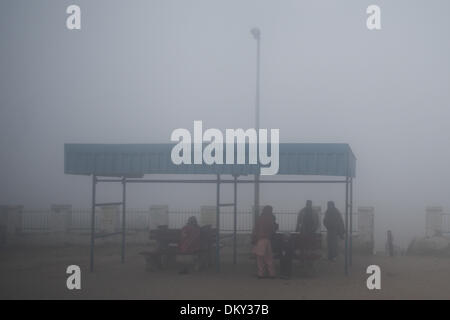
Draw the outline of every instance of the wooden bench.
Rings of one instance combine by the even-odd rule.
[[[293,261],[297,259],[300,263],[300,268],[299,272],[304,276],[310,277],[316,274],[315,263],[321,256],[320,252],[322,247],[322,235],[318,233],[307,236],[297,233],[285,234],[277,233],[274,237],[272,243],[274,255],[276,258],[280,259],[280,275],[285,278],[290,278],[292,274]]]
[[[213,252],[213,248],[215,248],[216,234],[215,229],[213,229],[209,226],[203,226],[200,230],[200,249],[194,252],[185,253],[178,250],[178,246],[181,236],[181,229],[170,229],[165,226],[161,226],[157,229],[151,230],[149,235],[149,239],[155,241],[156,244],[153,250],[140,252],[140,254],[144,256],[146,263],[146,270],[149,271],[156,269],[162,269],[167,267],[176,256],[193,256],[195,260],[195,268],[199,269],[204,266],[208,267],[212,265]]]
[[[322,240],[322,234],[317,233],[307,236],[297,233],[291,233],[287,235],[280,233],[276,233],[272,241],[273,250],[275,258],[281,258],[281,251],[290,251],[292,258],[301,262],[302,266],[304,266],[312,268],[315,261],[321,258]]]

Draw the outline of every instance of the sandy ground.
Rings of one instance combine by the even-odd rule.
[[[73,246],[54,248],[36,248],[17,247],[12,250],[3,248],[0,253],[0,298],[5,299],[423,299],[450,299],[450,259],[446,258],[400,256],[393,258],[382,256],[367,256],[355,255],[349,277],[344,276],[343,259],[331,263],[323,259],[317,262],[315,275],[303,276],[296,265],[292,280],[270,279],[259,280],[255,276],[255,261],[250,258],[248,253],[239,253],[237,266],[231,264],[231,253],[226,248],[223,253],[221,273],[217,273],[214,269],[183,275],[178,275],[179,263],[163,271],[149,272],[144,271],[144,258],[138,254],[144,246],[132,245],[127,246],[126,264],[120,264],[120,247],[116,245],[96,246],[96,270],[92,273],[88,271],[89,248],[85,246]],[[80,265],[82,272],[82,290],[69,291],[66,287],[66,267],[71,264]],[[366,267],[372,264],[380,265],[382,271],[381,290],[368,290],[366,286]]]

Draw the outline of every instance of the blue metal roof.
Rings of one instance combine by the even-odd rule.
[[[259,165],[241,164],[208,165],[206,164],[176,165],[171,162],[171,150],[175,144],[64,144],[64,170],[65,174],[86,175],[140,177],[146,174],[234,174],[245,175],[259,173]],[[279,143],[279,168],[278,175],[310,175],[333,176],[346,176],[355,177],[356,159],[348,144],[324,143]],[[248,155],[248,146],[246,150]]]

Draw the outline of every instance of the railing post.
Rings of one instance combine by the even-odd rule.
[[[125,261],[125,247],[126,227],[126,179],[127,178],[123,177],[122,184],[122,239],[121,258],[121,262],[124,263]]]
[[[346,178],[345,187],[345,274],[348,275],[348,236],[349,232],[348,227],[348,194],[349,188],[348,177]]]
[[[350,229],[349,248],[349,265],[352,266],[352,248],[353,228],[353,180],[354,179],[350,178],[350,196],[349,194],[350,200],[349,206],[350,222]]]
[[[92,179],[92,197],[91,218],[91,231],[90,252],[90,271],[93,272],[94,268],[94,255],[95,235],[95,217],[96,197],[96,187],[97,179],[96,175],[93,174]]]
[[[217,181],[216,186],[217,184],[216,203],[216,267],[217,271],[220,271],[220,176],[218,173],[217,177]]]
[[[233,264],[236,264],[237,262],[237,175],[234,175],[234,224],[233,233],[234,231],[233,238]]]

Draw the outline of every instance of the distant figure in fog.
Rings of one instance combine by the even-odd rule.
[[[327,204],[327,208],[323,222],[323,223],[327,230],[327,239],[328,255],[328,259],[331,261],[335,260],[338,254],[338,244],[339,238],[344,239],[345,229],[344,223],[340,212],[335,206],[334,201],[329,201]]]
[[[275,217],[273,213],[273,208],[270,206],[265,206],[262,211],[261,215],[256,220],[252,236],[253,252],[256,256],[257,262],[257,274],[258,278],[266,278],[266,271],[267,271],[269,278],[275,278],[275,273],[271,240],[278,227]]]
[[[394,256],[394,249],[393,236],[391,230],[388,230],[387,233],[387,239],[386,246],[386,250],[389,256],[392,257]]]
[[[306,206],[302,209],[301,209],[298,215],[297,220],[296,232],[299,232],[305,235],[310,235],[316,233],[319,226],[319,218],[317,212],[314,211],[312,207],[312,201],[307,199]]]

